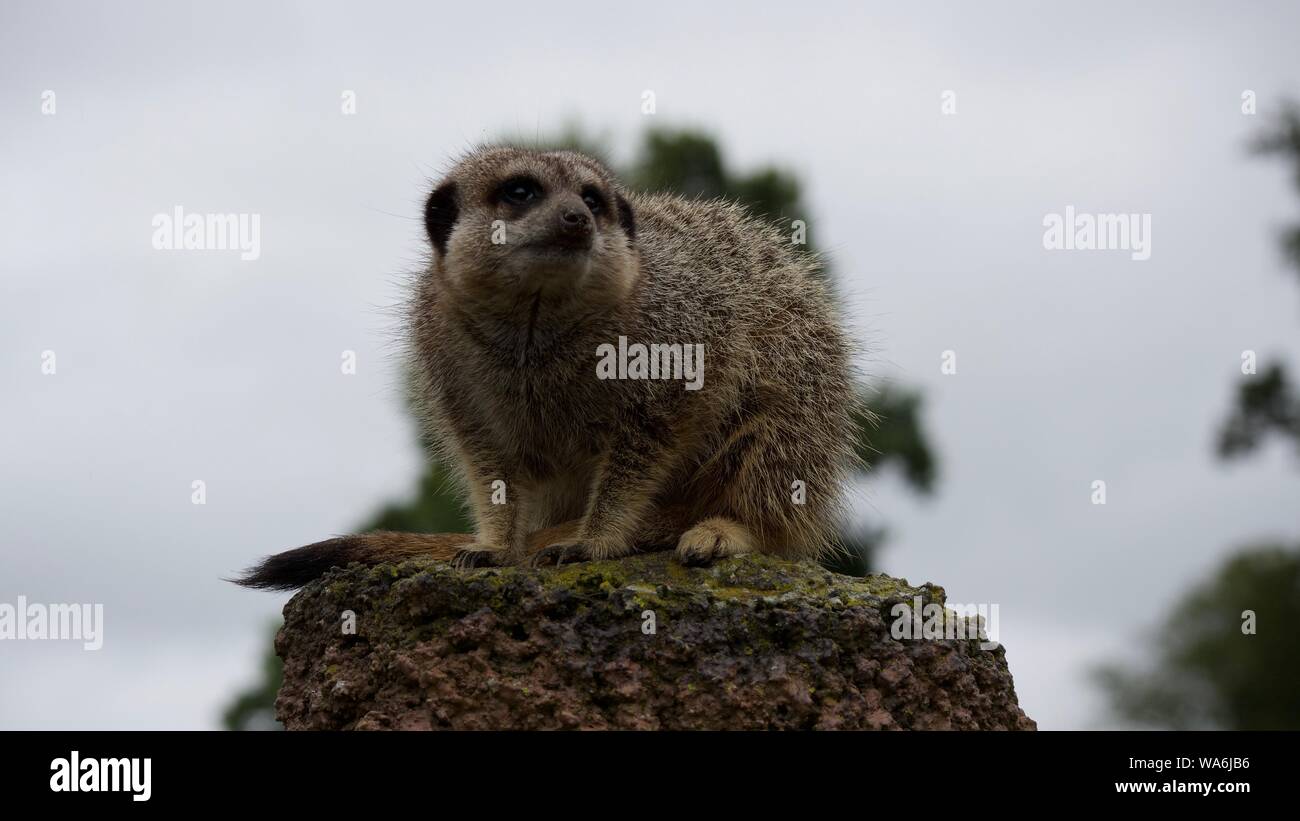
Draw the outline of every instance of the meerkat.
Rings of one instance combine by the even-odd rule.
[[[459,470],[476,527],[473,534],[374,533],[336,538],[267,558],[239,581],[251,587],[294,589],[335,566],[425,555],[464,567],[562,563],[620,557],[639,550],[670,549],[688,566],[753,551],[795,559],[822,557],[835,546],[848,469],[854,460],[850,347],[816,260],[793,245],[790,236],[735,204],[629,192],[599,161],[580,153],[489,146],[462,157],[428,197],[424,215],[432,262],[417,279],[407,310],[407,343],[417,409],[438,457]],[[698,353],[696,383],[687,383],[673,357],[679,349]],[[634,349],[640,361],[611,368],[610,354]]]

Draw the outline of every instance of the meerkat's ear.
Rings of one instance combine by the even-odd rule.
[[[616,194],[616,204],[619,222],[620,225],[628,236],[629,241],[634,241],[636,233],[635,217],[631,206],[621,194]]]
[[[426,204],[424,220],[426,229],[432,244],[439,255],[445,255],[449,237],[458,218],[459,211],[457,186],[454,181],[449,181],[438,187],[430,196]]]

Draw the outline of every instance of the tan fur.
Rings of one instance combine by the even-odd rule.
[[[814,260],[793,250],[788,237],[732,204],[628,193],[595,160],[570,152],[544,154],[506,147],[473,152],[454,167],[442,185],[455,187],[457,218],[410,303],[411,355],[427,430],[467,482],[479,532],[473,551],[497,552],[491,561],[522,562],[526,535],[573,516],[582,520],[577,534],[543,551],[537,559],[617,557],[653,542],[674,545],[694,526],[708,520],[735,522],[720,541],[724,555],[738,546],[796,558],[819,556],[834,544],[846,470],[852,459],[848,349]],[[597,380],[597,347],[621,336],[631,343],[703,343],[706,372],[702,391],[685,391],[681,380]],[[612,206],[594,215],[595,236],[589,253],[571,261],[533,255],[530,247],[551,230],[558,203],[572,202],[586,186],[597,186],[608,203],[624,197],[635,219],[635,233],[624,231]],[[521,211],[492,199],[502,180],[522,174],[537,180],[546,192],[541,201]],[[495,480],[506,482],[508,505],[486,503]],[[806,504],[792,502],[794,481],[806,483]],[[493,221],[505,228],[506,243],[492,243]],[[682,555],[702,552],[683,540]]]
[[[489,555],[467,551],[476,542],[473,534],[417,534],[398,532],[381,531],[370,533],[337,537],[269,556],[248,570],[234,581],[246,587],[279,590],[293,590],[311,581],[334,567],[344,567],[353,563],[372,565],[419,557],[467,564],[463,557]],[[533,534],[526,542],[528,552],[536,552],[558,541],[572,538],[580,525],[575,519]]]
[[[683,534],[676,547],[676,556],[683,564],[707,564],[717,559],[752,552],[756,547],[754,537],[744,525],[723,517],[713,517],[701,521]]]
[[[422,534],[388,531],[377,531],[343,538],[353,541],[356,545],[354,559],[364,564],[373,564],[388,561],[398,561],[409,558],[424,557],[445,561],[452,561],[476,540],[474,534]],[[573,538],[580,524],[576,519],[531,534],[527,541],[528,552],[533,553],[559,540]]]
[[[426,555],[466,566],[618,557],[638,549],[673,548],[683,562],[698,563],[753,550],[797,559],[819,557],[834,548],[853,439],[848,346],[814,259],[792,248],[789,236],[731,203],[629,193],[594,159],[572,152],[539,153],[510,147],[474,150],[455,165],[429,198],[425,219],[434,252],[410,299],[408,340],[415,402],[438,457],[454,467],[465,484],[476,535],[371,534],[331,540],[268,558],[241,580],[251,586],[290,589],[336,565]],[[687,392],[681,379],[597,379],[597,346],[617,343],[621,335],[630,343],[704,345],[704,387]],[[540,191],[522,206],[503,192]],[[806,500],[796,504],[794,482],[804,482]],[[522,177],[530,181],[524,188],[502,184]],[[505,504],[492,497],[504,486]]]

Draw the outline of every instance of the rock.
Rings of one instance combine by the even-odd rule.
[[[518,568],[459,571],[441,563],[419,561],[334,570],[292,597],[275,648],[284,661],[284,681],[276,703],[278,718],[290,729],[537,729],[570,728],[707,729],[1036,729],[1017,703],[1003,648],[982,650],[978,639],[893,639],[891,608],[915,600],[942,605],[944,590],[928,584],[918,588],[885,576],[858,578],[756,555],[724,560],[707,569],[684,568],[663,553],[537,570]]]

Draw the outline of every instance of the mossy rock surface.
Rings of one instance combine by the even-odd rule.
[[[976,639],[895,639],[890,635],[891,609],[900,603],[944,604],[944,590],[929,584],[917,587],[883,575],[860,578],[838,575],[815,565],[753,555],[725,560],[709,568],[684,568],[664,553],[545,569],[511,568],[462,571],[441,563],[416,561],[332,571],[291,598],[275,647],[286,665],[276,713],[289,729],[510,729],[593,728],[696,729],[1034,729],[1016,699],[1003,648],[983,649]]]

